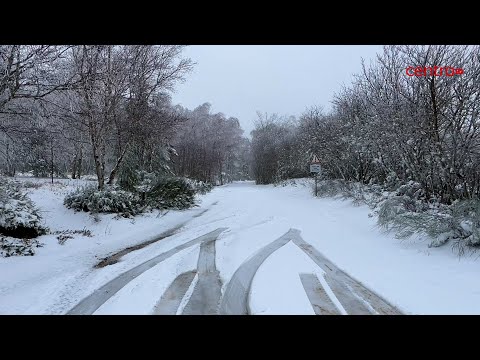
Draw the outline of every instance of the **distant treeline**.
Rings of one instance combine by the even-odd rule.
[[[52,46],[32,45],[0,45],[0,173],[11,176],[18,172],[32,172],[36,176],[69,176],[77,178],[85,174],[96,174],[99,189],[103,189],[106,183],[113,184],[117,178],[134,170],[179,175],[215,183],[248,178],[248,140],[244,138],[238,120],[219,114],[211,114],[209,104],[205,104],[192,111],[173,105],[169,94],[179,82],[183,81],[194,65],[190,59],[182,57],[183,46],[165,45],[128,45],[124,46],[102,45]]]
[[[354,81],[334,96],[333,110],[326,115],[321,108],[311,108],[298,119],[259,115],[259,120],[252,134],[252,151],[254,175],[258,183],[270,183],[280,179],[307,175],[309,158],[314,153],[319,156],[325,176],[369,184],[399,184],[414,181],[420,184],[428,200],[436,200],[448,204],[457,199],[479,198],[480,188],[480,46],[443,46],[385,46],[383,52],[370,64],[363,64],[363,72],[356,75]],[[460,69],[464,72],[453,76],[437,76],[432,72],[419,76],[410,76],[405,72],[408,67],[434,68],[444,66]]]

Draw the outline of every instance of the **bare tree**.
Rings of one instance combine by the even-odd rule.
[[[122,62],[126,64],[125,75],[126,92],[125,107],[125,116],[113,116],[116,138],[116,161],[110,173],[108,183],[112,185],[119,167],[123,160],[129,145],[136,139],[142,138],[161,137],[165,142],[169,120],[174,120],[175,115],[161,107],[162,97],[166,97],[165,91],[173,90],[174,86],[185,79],[185,75],[193,68],[192,60],[179,57],[184,47],[167,45],[159,46],[127,46],[123,47]],[[173,126],[176,121],[171,121]]]

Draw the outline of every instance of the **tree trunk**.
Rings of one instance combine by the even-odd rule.
[[[120,157],[118,158],[114,167],[110,173],[108,183],[108,185],[112,185],[114,181],[116,174],[121,163],[123,159],[125,154],[128,147],[128,144],[127,144],[120,155]]]
[[[222,163],[221,160],[219,164],[220,170],[220,184],[223,185],[223,172]]]
[[[98,189],[103,191],[105,181],[104,174],[103,159],[103,155],[101,151],[101,146],[99,143],[98,135],[95,132],[94,125],[90,123],[90,131],[92,146],[94,161],[98,184]]]
[[[76,179],[77,165],[78,158],[78,154],[76,151],[75,156],[75,157],[72,164],[72,179]]]
[[[6,150],[6,154],[7,172],[7,176],[12,176],[11,173],[11,163],[10,158],[9,143],[7,139]]]
[[[54,159],[53,142],[51,142],[51,173],[51,179],[52,185],[54,182]]]
[[[105,139],[103,136],[100,141],[101,146],[100,147],[101,150],[100,151],[101,156],[100,157],[100,161],[102,177],[102,189],[104,188],[105,180],[105,160],[106,146]]]
[[[77,168],[77,176],[79,180],[81,178],[82,170],[83,152],[83,146],[81,143],[80,147],[78,161],[76,168]]]

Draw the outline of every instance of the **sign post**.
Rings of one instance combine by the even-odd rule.
[[[315,174],[315,197],[317,197],[318,190],[317,185],[318,181],[317,176],[317,174],[321,172],[321,167],[320,162],[317,156],[315,155],[314,155],[310,165],[310,172]]]

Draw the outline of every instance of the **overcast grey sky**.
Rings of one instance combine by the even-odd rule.
[[[185,48],[184,55],[197,63],[192,73],[188,75],[186,82],[178,86],[173,96],[173,103],[192,109],[206,102],[212,103],[212,112],[221,112],[228,116],[238,117],[246,135],[253,129],[257,111],[298,116],[308,107],[321,104],[326,110],[330,110],[333,94],[341,89],[342,84],[350,84],[353,74],[361,71],[361,58],[365,59],[367,63],[374,58],[376,53],[382,51],[382,46],[352,45],[329,46],[325,45],[294,45],[284,46],[262,45],[196,45]]]

